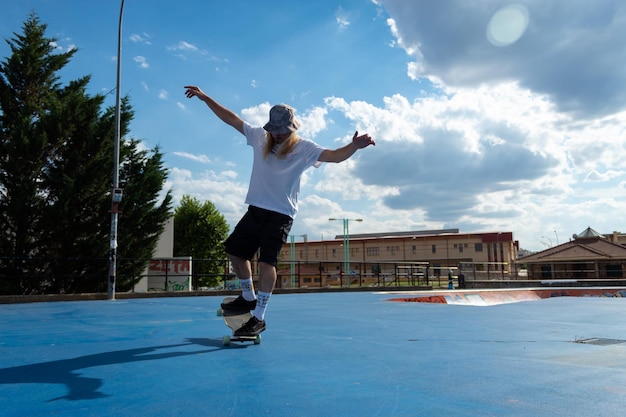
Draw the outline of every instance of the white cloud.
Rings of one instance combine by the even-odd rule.
[[[147,45],[151,45],[152,44],[150,35],[146,34],[147,33],[144,33],[140,34],[131,34],[129,37],[130,40],[135,43],[139,43]]]
[[[167,50],[174,51],[182,51],[199,52],[200,50],[198,47],[192,44],[185,41],[179,41],[178,43],[172,46],[167,47]]]
[[[134,58],[133,56],[133,61],[141,68],[149,68],[149,65],[146,58],[143,56],[135,56]]]
[[[171,168],[169,178],[164,189],[172,189],[172,193],[175,207],[179,203],[183,195],[187,195],[198,198],[201,201],[211,201],[225,218],[232,228],[243,214],[245,209],[243,203],[247,190],[247,184],[243,183],[237,181],[237,173],[229,170],[220,172],[211,171],[207,171],[197,174],[192,173],[190,170],[178,168]],[[229,192],[223,192],[226,188]]]
[[[620,171],[609,170],[604,172],[599,172],[594,169],[585,177],[585,182],[604,182],[609,181],[615,178],[619,178],[624,176],[626,172]]]
[[[211,163],[211,159],[207,156],[202,154],[198,155],[199,154],[193,154],[185,152],[173,152],[174,155],[187,159],[205,164],[209,164]]]
[[[342,7],[340,7],[336,10],[335,15],[335,19],[338,26],[340,30],[346,29],[350,24],[350,20],[349,15],[346,11],[344,11]]]
[[[61,41],[67,45],[61,45],[59,42],[55,41],[50,42],[50,46],[56,50],[61,53],[71,52],[71,51],[76,49],[76,48],[75,44],[71,43],[71,39],[67,38],[66,38]]]
[[[264,102],[256,106],[242,109],[241,114],[244,120],[255,126],[262,126],[266,123],[268,119],[271,106],[269,102]]]

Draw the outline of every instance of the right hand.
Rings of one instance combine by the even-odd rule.
[[[370,145],[371,145],[375,146],[375,142],[371,137],[369,134],[364,134],[360,136],[358,135],[358,131],[355,131],[354,135],[352,139],[352,144],[358,149],[362,149]]]

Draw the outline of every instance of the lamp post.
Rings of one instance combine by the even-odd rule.
[[[336,221],[343,220],[343,238],[344,260],[343,271],[346,281],[346,286],[349,287],[350,285],[350,259],[349,236],[349,223],[352,219],[352,221],[362,222],[364,220],[360,218],[356,219],[342,218],[344,219],[333,218],[329,218],[329,221]]]
[[[119,204],[122,198],[122,190],[119,186],[119,165],[121,118],[120,90],[121,78],[121,55],[122,33],[122,25],[124,4],[124,0],[122,0],[120,8],[118,28],[117,62],[116,83],[115,133],[114,142],[114,160],[113,177],[111,195],[112,200],[111,211],[110,251],[109,258],[108,300],[115,300],[116,273],[117,253],[117,236],[118,222]]]

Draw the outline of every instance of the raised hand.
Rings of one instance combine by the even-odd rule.
[[[375,142],[371,137],[369,134],[364,134],[360,136],[358,135],[358,131],[355,131],[352,141],[352,142],[356,148],[361,149],[371,145],[375,146]]]
[[[195,96],[201,99],[207,96],[199,87],[195,86],[185,86],[184,88],[186,89],[185,94],[187,98],[191,98]]]

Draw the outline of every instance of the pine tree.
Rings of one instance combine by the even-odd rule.
[[[110,197],[113,162],[114,108],[108,108],[103,114],[104,95],[89,96],[86,92],[89,75],[61,86],[58,72],[69,63],[76,50],[55,54],[54,39],[45,37],[45,26],[33,12],[23,26],[23,35],[15,34],[15,39],[7,41],[11,48],[11,55],[0,64],[0,231],[0,293],[15,294],[105,291],[108,272],[107,256],[110,225]],[[119,235],[133,236],[126,242],[120,239],[120,255],[149,258],[167,218],[171,203],[169,192],[158,202],[167,173],[161,162],[162,154],[156,149],[151,156],[145,151],[138,151],[136,142],[123,140],[121,146],[121,161],[125,168],[119,179],[130,189],[148,187],[140,192],[128,194],[121,208],[129,207],[129,213],[142,221],[124,221]],[[139,277],[136,262],[117,268],[126,278],[119,283],[120,290],[125,290]],[[126,97],[122,107],[121,133],[125,134],[134,115]],[[145,232],[145,239],[134,238]]]

